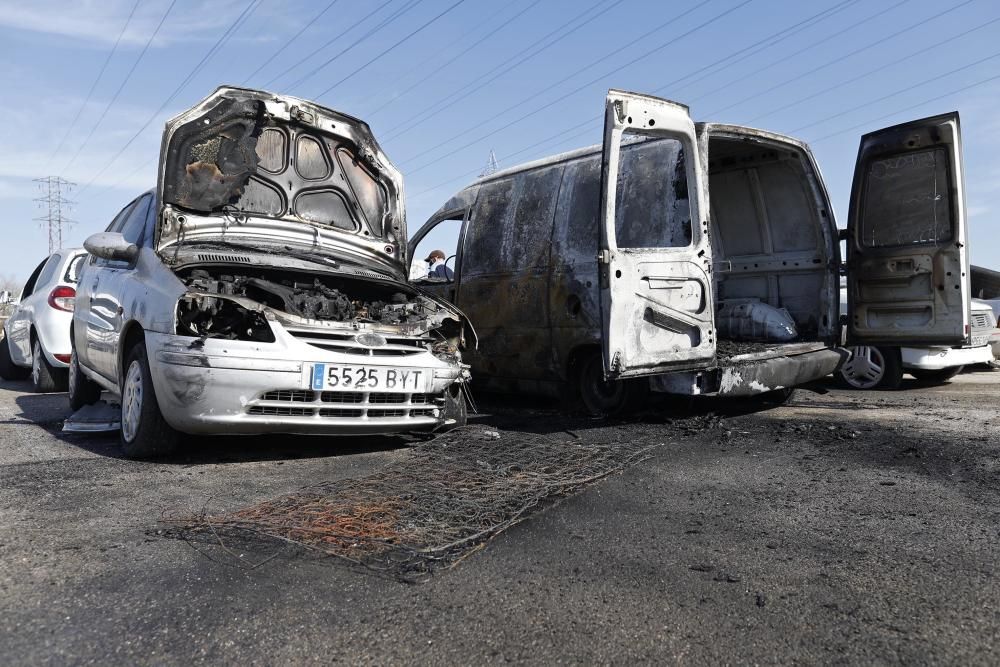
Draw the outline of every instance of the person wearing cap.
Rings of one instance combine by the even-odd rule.
[[[454,273],[446,264],[446,256],[442,250],[436,249],[431,252],[425,261],[429,266],[428,277],[443,279],[450,281],[454,279]]]

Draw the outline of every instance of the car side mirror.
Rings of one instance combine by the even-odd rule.
[[[117,232],[102,232],[91,235],[84,242],[84,248],[93,256],[107,260],[132,262],[138,257],[139,249],[137,245],[126,240],[122,234]]]

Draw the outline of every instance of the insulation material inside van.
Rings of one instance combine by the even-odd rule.
[[[720,303],[716,318],[716,325],[720,338],[739,341],[780,342],[794,341],[799,335],[792,315],[785,308],[777,308],[764,303],[751,301],[727,301]]]

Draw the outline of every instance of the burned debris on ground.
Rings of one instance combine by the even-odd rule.
[[[290,543],[360,565],[404,581],[420,582],[439,570],[448,569],[484,546],[489,539],[524,519],[547,502],[562,497],[648,457],[655,444],[619,441],[612,435],[603,440],[582,440],[570,432],[548,435],[505,432],[482,426],[469,427],[443,434],[417,446],[406,458],[364,477],[313,484],[291,494],[226,513],[177,516],[165,519],[167,536],[220,545],[247,539]]]

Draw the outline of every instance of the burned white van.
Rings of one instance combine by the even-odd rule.
[[[500,390],[561,394],[566,388],[579,395],[588,410],[599,415],[620,411],[644,391],[739,396],[766,394],[782,399],[794,386],[831,374],[848,354],[839,346],[839,236],[827,190],[808,146],[796,139],[744,127],[694,123],[683,105],[647,96],[612,90],[607,97],[604,144],[518,166],[483,178],[451,197],[410,240],[410,257],[418,263],[425,256],[424,239],[440,239],[439,225],[457,226],[453,281],[425,279],[422,286],[457,304],[477,326],[480,348],[468,356],[476,380]],[[894,226],[901,239],[925,214],[918,210],[892,212],[885,203],[874,215],[910,217]],[[875,276],[885,266],[858,261],[859,270]],[[895,145],[891,150],[905,156],[915,147]],[[851,221],[865,230],[864,214]]]

